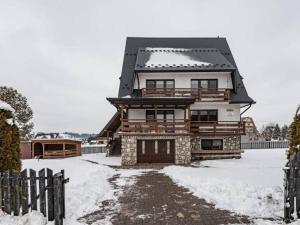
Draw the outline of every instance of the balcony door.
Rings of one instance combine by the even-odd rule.
[[[155,116],[155,110],[146,110],[146,121],[149,122],[157,122],[156,126],[160,129],[169,132],[171,132],[175,130],[175,124],[174,126],[175,118],[174,110],[157,110],[157,114]]]
[[[146,90],[148,94],[156,96],[172,96],[174,95],[175,81],[176,80],[146,80]]]

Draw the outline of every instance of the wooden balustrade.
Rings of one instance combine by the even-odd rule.
[[[58,158],[69,157],[78,156],[78,154],[77,149],[72,149],[70,150],[45,150],[44,153],[44,158]]]
[[[210,136],[211,135],[244,135],[245,133],[245,126],[244,122],[236,121],[218,121],[214,122],[208,121],[191,121],[191,125],[190,131],[193,133],[198,133],[198,134]]]
[[[228,89],[207,89],[201,88],[202,89],[189,88],[158,88],[154,89],[144,88],[142,90],[142,96],[145,97],[194,97],[199,101],[206,102],[210,102],[227,101],[229,100],[229,96],[230,90]]]
[[[124,132],[128,132],[149,133],[181,133],[188,132],[188,123],[184,119],[166,120],[154,120],[148,121],[136,119],[132,119],[128,120],[129,119],[123,119],[122,127],[122,131]]]
[[[226,121],[210,122],[194,121],[190,121],[182,119],[170,120],[154,120],[148,121],[136,119],[123,119],[121,132],[125,132],[146,133],[189,133],[189,132],[197,134],[210,136],[225,135],[241,135],[245,134],[245,127],[243,122],[235,121]]]

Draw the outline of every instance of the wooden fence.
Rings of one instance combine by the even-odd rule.
[[[105,146],[81,146],[81,153],[84,154],[100,153],[106,153],[106,149],[107,150]]]
[[[241,149],[267,149],[284,148],[288,148],[289,146],[289,142],[287,141],[266,141],[262,142],[257,142],[241,143]]]
[[[54,225],[62,225],[65,214],[65,184],[70,180],[64,178],[64,170],[53,175],[53,171],[50,169],[43,169],[37,172],[35,170],[29,169],[29,177],[26,169],[21,172],[13,171],[8,171],[0,173],[0,207],[5,213],[12,214],[15,216],[24,215],[30,211],[37,210],[41,212],[50,221],[55,221]]]

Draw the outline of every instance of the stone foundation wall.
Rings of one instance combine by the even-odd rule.
[[[229,137],[225,137],[223,141],[223,146],[224,150],[240,150],[240,136],[227,136]]]
[[[122,136],[122,145],[121,149],[122,161],[122,165],[133,165],[137,164],[137,140],[157,140],[162,139],[175,140],[175,164],[186,164],[190,163],[191,159],[191,153],[190,136],[136,136],[129,136],[126,135]]]
[[[192,138],[191,141],[191,149],[193,150],[197,150],[202,149],[201,146],[201,139],[223,139],[223,150],[240,150],[240,136],[222,136],[214,137],[216,136],[212,136],[210,137],[200,137]]]

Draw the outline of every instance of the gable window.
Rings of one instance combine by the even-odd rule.
[[[223,140],[221,139],[202,139],[201,142],[201,146],[203,150],[223,150]]]
[[[146,80],[146,88],[149,89],[170,89],[175,88],[175,81],[173,80]]]
[[[191,120],[194,121],[214,121],[212,122],[218,121],[218,110],[192,110],[191,113]]]
[[[218,80],[216,79],[192,79],[191,82],[191,88],[194,89],[201,89],[199,88],[208,89],[217,89],[218,87]]]

